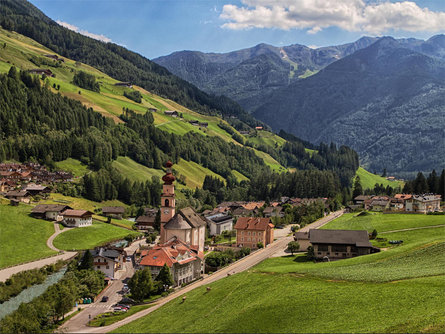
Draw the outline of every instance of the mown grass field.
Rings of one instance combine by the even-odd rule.
[[[358,216],[357,213],[347,213],[325,225],[320,229],[333,229],[356,230],[366,230],[371,233],[375,229],[379,232],[399,230],[401,229],[422,227],[426,226],[445,225],[445,216],[435,215],[407,214],[387,214],[370,212],[367,214]]]
[[[107,206],[116,206],[129,207],[122,202],[118,200],[112,200],[100,202],[95,202],[84,198],[72,197],[63,195],[59,193],[51,193],[49,199],[40,201],[39,204],[65,204],[70,206],[76,209],[88,210],[92,212],[97,209]]]
[[[55,247],[64,250],[78,250],[91,249],[97,246],[99,246],[111,241],[122,239],[128,235],[139,235],[139,233],[134,231],[130,231],[127,229],[104,223],[93,220],[93,225],[79,228],[73,228],[57,236],[53,243]]]
[[[360,166],[356,172],[356,175],[360,177],[360,182],[362,186],[363,189],[373,189],[376,183],[381,184],[386,187],[388,185],[393,188],[399,187],[403,188],[404,184],[404,182],[398,181],[390,181],[385,178],[375,174],[373,174],[361,167]]]
[[[90,170],[87,166],[83,164],[78,160],[72,158],[68,158],[68,159],[61,161],[55,163],[57,167],[58,168],[72,173],[73,176],[77,177],[81,177],[89,172],[90,172]]]
[[[130,316],[131,315],[148,308],[152,306],[154,306],[154,304],[148,304],[143,305],[137,305],[133,306],[126,312],[109,312],[101,314],[97,316],[92,320],[90,322],[87,326],[96,327],[107,326]]]
[[[420,332],[441,333],[445,331],[445,297],[443,293],[445,286],[445,226],[441,228],[431,228],[393,233],[388,233],[388,237],[405,240],[404,244],[379,253],[338,261],[319,263],[308,262],[304,254],[268,259],[246,272],[225,278],[212,284],[209,293],[204,286],[188,293],[185,303],[179,297],[145,317],[119,328],[115,332],[140,332],[237,333],[241,332],[250,333],[389,333]]]
[[[46,242],[49,237],[54,233],[54,227],[52,222],[33,218],[29,216],[32,206],[21,204],[17,207],[13,207],[9,205],[0,204],[0,268],[19,264],[25,262],[31,261],[56,254],[56,252],[47,247]]]
[[[265,145],[273,147],[281,147],[286,141],[286,140],[271,132],[267,131],[258,131],[257,130],[256,135],[249,136],[245,136],[248,141],[257,145]]]
[[[159,169],[149,168],[138,163],[128,157],[124,157],[120,156],[114,162],[113,160],[112,166],[117,169],[120,173],[130,180],[134,181],[145,182],[143,181],[151,180],[153,176],[158,176],[156,177],[161,178],[165,173],[164,171]]]

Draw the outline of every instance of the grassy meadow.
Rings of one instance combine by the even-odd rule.
[[[0,204],[0,268],[19,264],[25,262],[31,261],[56,254],[56,252],[47,247],[46,242],[49,237],[55,232],[53,223],[43,220],[33,218],[29,216],[32,207],[29,205],[21,204],[17,207],[4,204]]]
[[[337,261],[316,263],[308,261],[305,254],[267,259],[248,271],[228,277],[211,284],[211,291],[202,286],[188,293],[185,303],[180,296],[149,315],[117,329],[116,333],[162,332],[167,333],[179,332],[198,333],[202,332],[219,333],[327,333],[393,333],[416,332],[441,333],[445,331],[445,296],[443,292],[445,288],[445,226],[440,228],[430,228],[385,234],[388,238],[405,240],[403,244],[375,254]],[[428,224],[424,220],[420,226],[437,225],[433,218]],[[408,221],[398,226],[404,228],[413,224]],[[428,220],[435,216],[421,216]],[[177,314],[181,314],[181,319],[177,320]],[[384,225],[373,223],[378,227]]]
[[[340,217],[321,227],[321,229],[332,229],[355,230],[366,230],[371,233],[375,228],[378,232],[393,231],[402,229],[422,227],[426,226],[445,225],[445,217],[438,215],[406,214],[386,214],[374,212],[369,212],[364,215],[359,215],[356,213],[350,213],[344,214]]]
[[[57,236],[53,243],[56,248],[64,250],[78,250],[91,249],[97,246],[99,246],[111,241],[122,239],[128,235],[139,235],[138,232],[133,231],[113,225],[93,220],[93,225],[85,227],[71,229]]]
[[[404,184],[404,182],[398,181],[390,181],[385,178],[380,176],[380,175],[373,174],[361,167],[360,166],[356,172],[356,175],[360,177],[360,182],[362,186],[363,189],[373,189],[376,183],[381,184],[386,187],[388,185],[393,188],[399,187],[403,188]]]
[[[87,166],[83,164],[78,160],[72,158],[68,158],[68,159],[61,161],[55,163],[57,168],[70,172],[75,177],[81,177],[90,172],[90,170]]]

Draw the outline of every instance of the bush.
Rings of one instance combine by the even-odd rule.
[[[264,248],[264,244],[262,242],[258,242],[257,245],[257,246],[259,249]]]

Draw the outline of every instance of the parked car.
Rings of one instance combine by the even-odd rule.
[[[103,296],[101,300],[101,302],[107,302],[109,299],[109,297],[107,296]]]
[[[128,256],[126,259],[127,262],[131,262],[132,261],[132,257]]]

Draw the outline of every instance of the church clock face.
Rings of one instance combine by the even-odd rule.
[[[164,214],[168,214],[169,213],[169,209],[164,209]]]

